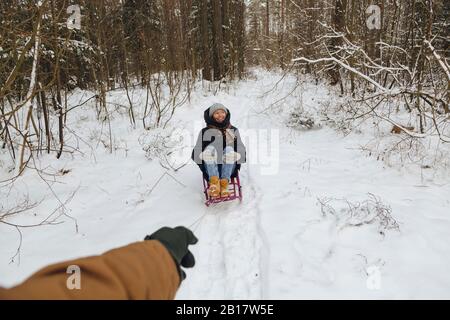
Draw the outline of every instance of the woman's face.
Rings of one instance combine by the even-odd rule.
[[[217,110],[215,113],[214,111],[213,118],[216,122],[221,123],[225,120],[226,116],[226,112],[223,110]]]

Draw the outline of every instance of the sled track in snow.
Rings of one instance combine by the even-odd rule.
[[[204,214],[194,231],[200,240],[194,253],[196,257],[196,267],[190,270],[185,290],[189,292],[189,296],[193,296],[199,299],[264,299],[265,284],[262,280],[264,265],[262,261],[263,243],[259,226],[258,193],[245,176],[246,184],[244,191],[245,197],[242,203],[236,202],[221,203],[205,209]]]

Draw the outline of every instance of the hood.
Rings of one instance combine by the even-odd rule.
[[[209,112],[210,108],[207,108],[204,112],[204,119],[207,125],[211,125],[216,127],[221,128],[227,127],[230,123],[231,114],[229,109],[227,108],[226,107],[227,115],[223,123],[217,123],[213,118],[209,116]]]

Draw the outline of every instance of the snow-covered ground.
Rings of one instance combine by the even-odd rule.
[[[190,101],[178,109],[168,128],[148,130],[131,128],[126,114],[115,113],[112,121],[113,153],[109,154],[108,126],[100,128],[90,103],[70,112],[67,127],[78,135],[67,133],[68,144],[78,149],[56,161],[54,155],[38,157],[36,165],[44,170],[39,176],[35,170],[29,170],[12,184],[1,184],[0,199],[4,211],[28,199],[28,204],[37,203],[34,209],[9,217],[8,222],[24,225],[39,223],[54,212],[61,224],[34,227],[17,229],[0,223],[0,286],[13,286],[48,263],[99,253],[143,238],[160,227],[183,225],[192,228],[200,241],[192,248],[198,264],[188,274],[177,295],[177,299],[321,299],[336,298],[391,299],[450,298],[450,177],[443,171],[437,176],[410,165],[403,168],[389,167],[358,149],[369,140],[370,131],[344,136],[325,125],[318,129],[298,131],[286,126],[290,110],[300,105],[314,113],[323,103],[334,104],[340,99],[325,87],[306,81],[292,94],[295,83],[293,76],[279,82],[279,75],[257,70],[255,79],[230,84],[216,95],[198,85]],[[241,169],[244,198],[242,202],[224,203],[208,208],[204,206],[201,176],[197,166],[189,161],[190,150],[203,123],[203,111],[214,102],[221,102],[232,111],[231,123],[239,128],[247,146],[248,162]],[[168,162],[161,155],[162,145],[170,145],[179,134],[184,132],[183,149],[172,153],[167,160],[179,171],[167,170]],[[0,154],[0,181],[11,177],[8,154],[3,150]],[[127,106],[127,97],[120,91],[109,93],[108,100]],[[68,100],[74,105],[90,97],[88,92],[77,92]],[[132,100],[141,103],[145,98],[144,92],[136,90]],[[20,255],[15,255],[20,243]]]

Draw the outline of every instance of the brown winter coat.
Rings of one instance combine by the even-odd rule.
[[[170,254],[160,242],[153,239],[135,243],[109,251],[99,256],[88,257],[60,263],[49,266],[37,272],[23,283],[11,289],[0,288],[0,300],[5,299],[86,299],[173,299],[180,283],[180,279],[176,265]],[[67,268],[72,265],[80,266],[81,282],[81,289],[69,290],[66,284],[68,279],[72,274],[67,272]]]

